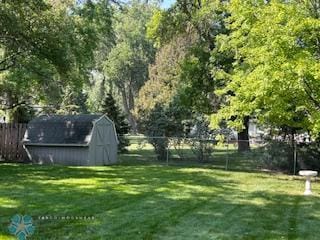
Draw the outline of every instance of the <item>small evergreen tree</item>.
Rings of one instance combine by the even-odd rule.
[[[149,143],[153,146],[157,155],[157,159],[160,161],[166,160],[167,156],[167,150],[169,142],[169,137],[180,137],[184,136],[184,126],[182,122],[188,114],[188,110],[183,107],[179,106],[176,102],[172,102],[169,106],[159,105],[161,104],[156,104],[154,108],[149,112],[140,115],[140,127],[143,133],[150,138],[148,138]]]
[[[128,139],[124,137],[124,135],[129,133],[129,126],[124,115],[116,104],[116,103],[111,93],[108,93],[105,98],[102,104],[102,112],[104,113],[114,122],[118,137],[119,142],[119,146],[118,150],[119,152],[123,152],[127,151],[126,147],[130,144],[129,143]]]

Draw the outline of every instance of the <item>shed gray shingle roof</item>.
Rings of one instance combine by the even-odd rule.
[[[36,118],[29,122],[26,135],[23,141],[26,144],[86,144],[89,142],[93,127],[93,122],[104,115],[94,115],[84,114],[82,115],[50,115],[52,116],[44,115]]]

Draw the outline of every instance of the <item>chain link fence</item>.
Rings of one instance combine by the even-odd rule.
[[[311,144],[304,143],[293,141],[270,140],[252,139],[248,141],[228,140],[221,142],[214,139],[185,138],[175,137],[157,137],[135,136],[125,136],[129,141],[129,145],[126,152],[120,154],[120,162],[127,164],[133,164],[140,163],[149,164],[154,163],[175,166],[189,166],[204,165],[215,168],[236,171],[278,171],[285,172],[289,174],[297,174],[300,169],[309,169],[320,170],[320,147],[319,150]]]
[[[134,163],[138,162],[149,163],[157,163],[167,165],[183,165],[187,166],[198,165],[209,165],[213,167],[226,169],[227,170],[254,170],[262,168],[261,159],[258,157],[263,155],[265,142],[260,140],[252,140],[247,142],[248,147],[247,151],[238,151],[238,146],[240,142],[235,140],[231,141],[220,142],[214,139],[185,138],[175,137],[156,137],[134,136],[126,136],[129,141],[129,145],[127,148],[127,152],[120,154],[120,160],[124,163]]]

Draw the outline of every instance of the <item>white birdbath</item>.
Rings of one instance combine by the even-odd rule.
[[[312,194],[311,187],[311,177],[314,177],[318,175],[318,172],[317,171],[305,170],[301,170],[300,172],[299,170],[299,175],[304,176],[306,177],[305,190],[304,195],[310,195]]]

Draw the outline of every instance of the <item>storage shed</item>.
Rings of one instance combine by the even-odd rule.
[[[46,115],[38,117],[29,122],[28,127],[23,140],[23,144],[31,161],[35,163],[44,164],[81,165],[88,166],[95,166],[112,164],[117,162],[117,150],[118,140],[114,124],[106,115],[92,115],[87,114],[83,115]]]

